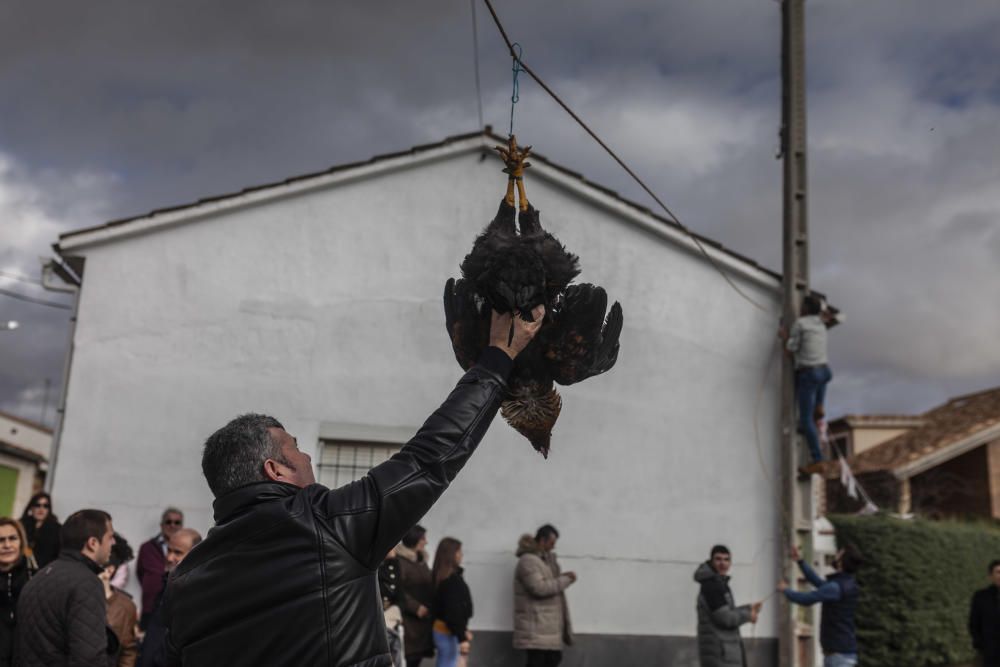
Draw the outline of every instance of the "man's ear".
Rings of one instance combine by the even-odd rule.
[[[265,460],[264,465],[264,473],[266,477],[272,481],[279,482],[285,481],[287,476],[281,468],[282,464],[270,458]]]
[[[88,537],[88,538],[85,544],[84,549],[90,552],[95,553],[97,552],[100,546],[100,540],[95,537]]]

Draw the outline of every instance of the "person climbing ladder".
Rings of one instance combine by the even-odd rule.
[[[821,300],[817,297],[810,295],[803,299],[800,318],[796,319],[789,332],[783,325],[779,330],[779,336],[785,344],[786,351],[794,357],[796,398],[799,410],[799,431],[804,435],[811,453],[813,465],[804,467],[804,472],[812,472],[816,464],[822,462],[824,457],[820,445],[816,423],[825,416],[824,404],[827,385],[833,377],[828,365],[827,348],[827,338],[828,318],[824,317],[824,309]]]

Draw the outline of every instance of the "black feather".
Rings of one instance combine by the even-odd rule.
[[[530,322],[532,309],[543,303],[547,309],[539,333],[515,359],[501,411],[506,420],[547,457],[552,429],[561,410],[561,399],[553,383],[568,385],[610,370],[617,360],[623,318],[621,306],[615,302],[608,313],[605,289],[588,283],[570,284],[580,272],[578,257],[568,251],[554,236],[541,227],[539,212],[530,206],[515,218],[515,209],[502,201],[495,218],[474,241],[473,248],[461,264],[462,279],[447,281],[445,292],[446,324],[458,362],[467,369],[489,343],[490,310],[515,314]],[[514,330],[512,321],[508,342],[509,346]]]

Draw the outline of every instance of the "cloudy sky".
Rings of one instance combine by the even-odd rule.
[[[64,3],[7,0],[0,10],[0,289],[54,302],[68,301],[10,274],[39,278],[38,261],[61,232],[474,131],[479,125],[474,77],[471,7],[468,0],[409,2],[266,2]],[[955,394],[1000,385],[1000,6],[993,0],[810,0],[807,11],[810,168],[813,286],[829,295],[849,318],[830,335],[835,378],[828,412],[920,412]],[[775,158],[780,117],[780,5],[774,0],[544,0],[498,0],[498,10],[528,62],[640,173],[688,226],[776,269],[781,266],[781,165]],[[60,385],[69,311],[0,296],[0,321],[19,320],[20,329],[0,333],[0,409],[40,419],[46,379]],[[652,203],[531,81],[523,78],[515,130],[546,156],[643,203]],[[505,132],[509,116],[510,61],[482,4],[478,16],[484,121]]]

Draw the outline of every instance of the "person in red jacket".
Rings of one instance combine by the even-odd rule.
[[[184,517],[181,511],[173,507],[168,507],[161,516],[160,533],[141,545],[137,562],[136,571],[142,591],[142,606],[140,620],[140,627],[145,630],[158,595],[163,590],[167,548],[170,537],[183,527]]]

